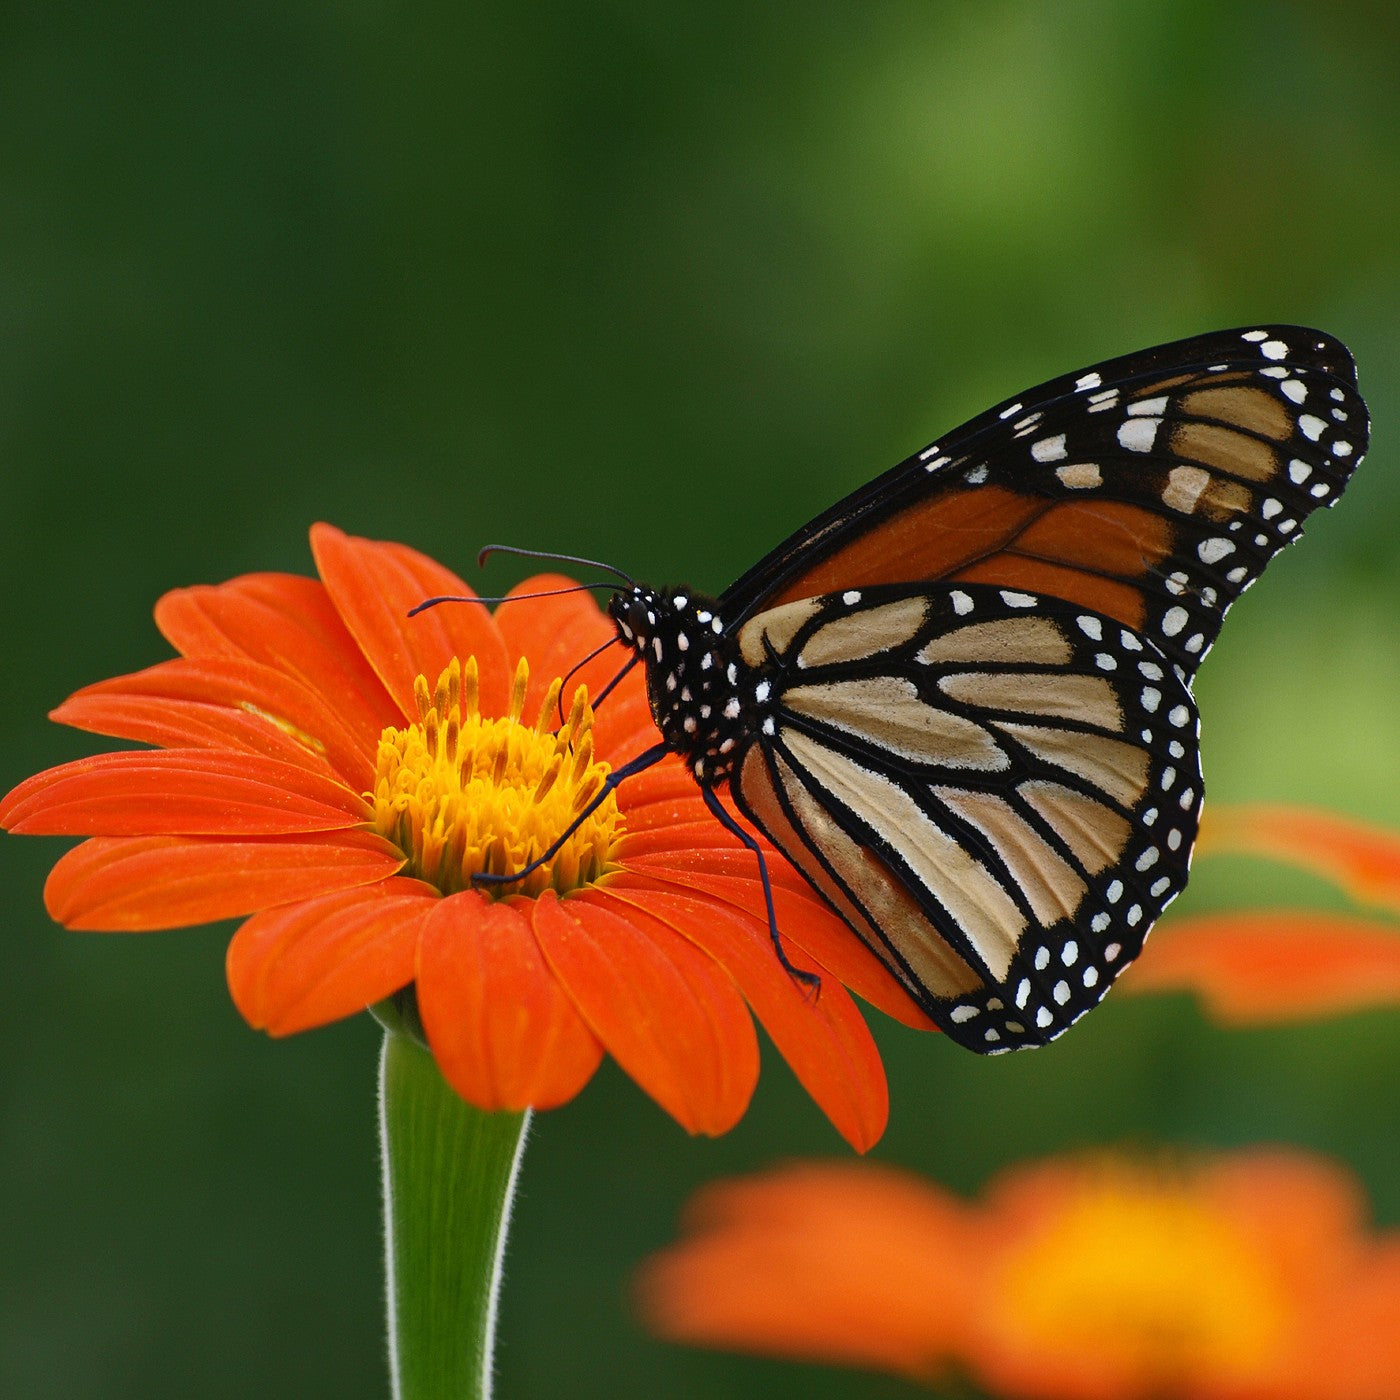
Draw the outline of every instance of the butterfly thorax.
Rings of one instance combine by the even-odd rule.
[[[728,779],[752,720],[739,696],[737,648],[726,634],[715,601],[684,588],[656,590],[639,587],[613,595],[607,609],[622,641],[644,665],[651,713],[668,746],[684,760],[698,782],[708,787]]]

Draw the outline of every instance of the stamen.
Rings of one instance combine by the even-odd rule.
[[[372,801],[375,829],[399,846],[408,859],[404,873],[431,882],[446,894],[469,888],[474,873],[508,874],[525,867],[535,855],[549,848],[601,788],[610,768],[594,759],[593,717],[585,687],[578,688],[567,723],[555,734],[548,727],[558,705],[561,681],[551,683],[532,727],[522,721],[529,680],[528,663],[522,658],[516,669],[507,716],[491,721],[478,712],[478,674],[474,657],[448,663],[432,692],[422,675],[413,684],[418,721],[402,729],[386,728],[381,735]],[[611,867],[611,852],[623,829],[621,814],[609,796],[545,866],[520,882],[480,887],[488,895],[536,894],[551,886],[562,893],[596,880]]]

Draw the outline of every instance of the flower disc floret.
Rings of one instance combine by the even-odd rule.
[[[403,728],[385,727],[379,742],[372,801],[375,829],[397,845],[409,860],[405,870],[450,895],[470,888],[477,873],[508,874],[524,869],[557,841],[601,790],[611,769],[593,756],[592,713],[585,686],[577,690],[567,722],[555,732],[551,727],[562,685],[555,679],[532,726],[521,721],[530,672],[523,656],[517,666],[508,715],[487,720],[479,711],[477,666],[473,656],[463,666],[453,657],[431,692],[421,673],[414,684],[419,719]],[[489,894],[534,896],[550,888],[563,893],[591,884],[609,868],[611,852],[624,827],[621,815],[611,794],[565,840],[558,852],[523,880],[475,887]]]

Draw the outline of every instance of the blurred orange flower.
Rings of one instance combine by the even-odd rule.
[[[1217,1020],[1240,1024],[1323,1016],[1364,1007],[1400,1003],[1400,923],[1350,914],[1291,909],[1234,911],[1167,920],[1154,932],[1142,956],[1121,981],[1126,989],[1139,992],[1190,990],[1198,993]],[[1400,834],[1316,809],[1266,805],[1238,805],[1206,810],[1197,855],[1240,854],[1287,863],[1334,883],[1356,902],[1400,916]]]
[[[684,1240],[645,1263],[637,1279],[640,1310],[651,1328],[668,1340],[886,1370],[935,1386],[961,1370],[994,1395],[1041,1400],[1393,1400],[1400,1394],[1400,1232],[1367,1231],[1360,1188],[1346,1171],[1326,1159],[1280,1150],[1154,1161],[1117,1155],[1046,1161],[1007,1170],[972,1204],[912,1175],[870,1164],[797,1164],[703,1189],[686,1209]]]
[[[409,618],[408,609],[430,596],[471,592],[452,572],[404,545],[358,539],[322,524],[311,532],[320,579],[262,573],[162,597],[155,621],[181,657],[77,692],[52,717],[79,728],[158,747],[81,759],[26,780],[0,802],[0,824],[14,832],[92,837],[58,861],[44,892],[52,916],[73,929],[148,930],[250,915],[230,944],[226,969],[233,998],[248,1022],[279,1036],[349,1015],[413,985],[425,1035],[445,1077],[464,1098],[486,1110],[555,1106],[578,1094],[606,1052],[690,1132],[723,1133],[745,1112],[760,1065],[750,1007],[838,1132],[862,1151],[880,1137],[888,1112],[886,1080],[871,1036],[846,987],[911,1025],[930,1024],[878,962],[771,847],[767,856],[790,958],[823,979],[819,998],[793,980],[772,953],[755,859],[714,821],[681,764],[670,758],[625,783],[530,882],[478,890],[473,872],[517,870],[565,829],[611,771],[658,740],[637,672],[594,715],[581,692],[557,735],[558,675],[614,634],[610,621],[586,595],[443,608]],[[594,694],[610,676],[601,658],[579,672]],[[569,580],[543,575],[516,592],[567,586]]]

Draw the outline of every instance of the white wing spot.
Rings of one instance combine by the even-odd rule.
[[[1318,441],[1326,426],[1325,420],[1311,414],[1303,414],[1298,417],[1297,425],[1301,432],[1311,441]]]
[[[1280,384],[1280,391],[1295,404],[1302,404],[1306,397],[1306,387],[1301,381],[1294,379],[1285,379]]]
[[[1012,417],[1023,409],[1024,406],[1022,402],[1018,401],[1009,406],[998,414],[999,419],[1003,421]]]
[[[1083,986],[1087,989],[1091,989],[1098,984],[1099,974],[1097,968],[1090,966],[1084,970],[1082,977]]]
[[[1050,957],[1048,948],[1041,946],[1036,951],[1034,959],[1034,965],[1037,971],[1043,971],[1049,964]]]
[[[1130,418],[1121,424],[1118,431],[1117,439],[1121,446],[1128,450],[1141,453],[1151,452],[1162,419],[1158,418]]]
[[[1140,697],[1143,708],[1149,713],[1155,713],[1162,699],[1162,693],[1158,688],[1148,686],[1143,689]]]
[[[859,602],[861,598],[861,593],[857,590],[848,590],[842,594],[842,601],[849,606],[853,606]]]
[[[1169,723],[1174,727],[1179,728],[1183,727],[1188,723],[1190,716],[1189,709],[1184,705],[1177,705],[1172,708],[1168,715]]]
[[[1098,388],[1102,381],[1099,372],[1090,372],[1077,379],[1075,385],[1075,391],[1080,392],[1085,392],[1089,390]]]
[[[1278,340],[1267,340],[1259,347],[1262,354],[1267,358],[1273,360],[1281,360],[1286,358],[1290,352],[1286,343]]]
[[[1102,625],[1101,620],[1092,616],[1082,615],[1077,618],[1077,623],[1081,630],[1091,639],[1097,641],[1102,640]]]
[[[1121,881],[1114,879],[1107,888],[1106,895],[1109,903],[1117,903],[1124,893],[1124,887]]]
[[[1259,330],[1254,330],[1242,333],[1242,339],[1249,342],[1258,342],[1266,340],[1269,337],[1267,331]]]
[[[1078,946],[1076,941],[1069,939],[1061,949],[1061,960],[1064,966],[1071,966],[1076,962],[1078,955]]]
[[[1010,590],[1002,590],[1000,595],[1004,603],[1009,607],[1024,608],[1034,607],[1037,602],[1036,596]]]
[[[1163,395],[1149,399],[1136,401],[1127,406],[1127,414],[1135,416],[1160,416],[1165,410],[1167,403],[1167,396]]]
[[[960,616],[965,616],[973,610],[973,601],[970,596],[959,590],[955,590],[949,595],[955,613]]]
[[[1233,542],[1223,537],[1212,537],[1201,541],[1197,548],[1198,557],[1206,564],[1215,564],[1234,552],[1235,546]]]
[[[1332,452],[1335,456],[1342,457],[1350,456],[1353,450],[1353,445],[1348,441],[1340,440],[1333,443],[1332,448]]]
[[[967,471],[964,476],[964,480],[971,485],[981,485],[988,479],[989,471],[987,465],[981,464]]]
[[[949,1019],[958,1025],[972,1019],[979,1014],[979,1008],[969,1004],[963,1004],[952,1008],[949,1014]]]
[[[1054,1019],[1053,1013],[1047,1007],[1041,1007],[1037,1010],[1036,1017],[1036,1023],[1038,1027],[1042,1029],[1047,1028],[1053,1023]]]
[[[1105,961],[1110,962],[1116,961],[1122,951],[1122,945],[1116,942],[1105,945],[1104,952],[1104,957]]]
[[[1057,1004],[1062,1005],[1066,1004],[1070,997],[1070,989],[1067,982],[1062,979],[1055,984],[1052,993],[1053,997]]]
[[[1062,460],[1066,457],[1066,435],[1062,433],[1055,436],[1041,439],[1031,445],[1031,454],[1035,460],[1042,463],[1047,463]]]
[[[950,463],[951,459],[945,456],[941,456],[925,462],[925,471],[932,472]]]
[[[1092,489],[1102,485],[1102,477],[1098,465],[1093,463],[1073,463],[1059,467],[1056,472],[1056,476],[1063,485],[1072,489]]]
[[[1175,636],[1181,632],[1189,619],[1189,615],[1184,607],[1178,605],[1171,608],[1164,614],[1161,624],[1161,631],[1168,636]]]
[[[1110,916],[1106,913],[1101,912],[1093,917],[1090,924],[1091,930],[1095,933],[1102,933],[1107,930],[1111,922]]]

